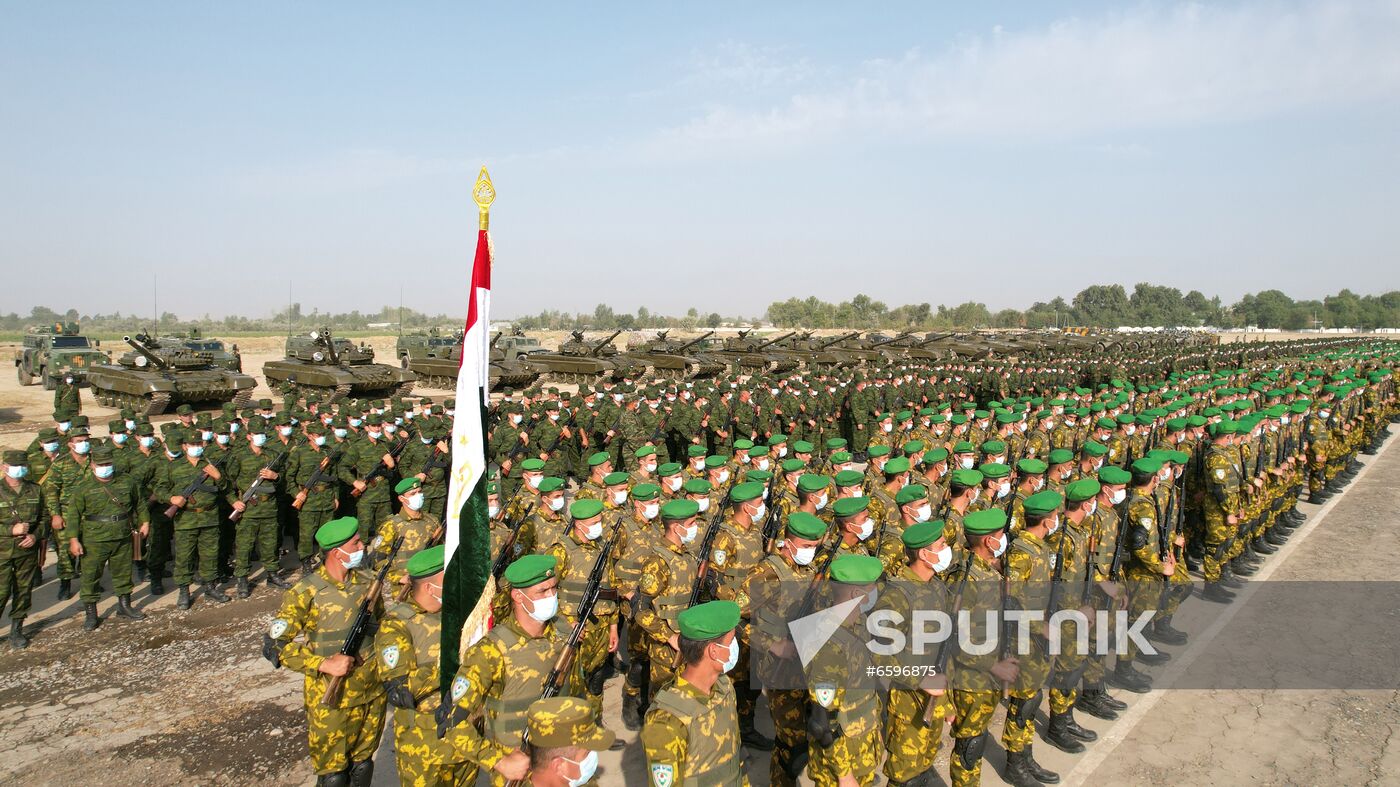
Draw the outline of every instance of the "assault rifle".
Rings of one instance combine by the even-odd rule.
[[[972,551],[968,550],[954,595],[949,634],[940,645],[933,667],[935,675],[947,675],[947,666],[954,647],[954,643],[958,641],[957,626],[962,600],[970,573],[973,556]],[[931,723],[935,702],[933,696],[925,693],[922,699],[922,710],[921,717],[925,726]],[[951,690],[951,683],[947,689]]]
[[[307,481],[298,492],[291,503],[292,507],[297,510],[301,509],[310,493],[313,486],[320,482],[332,483],[336,480],[326,472],[327,468],[340,457],[343,451],[337,450],[328,452],[319,463]]]
[[[361,481],[366,484],[378,477],[385,476],[391,469],[385,459],[381,459]],[[410,439],[406,435],[398,444],[390,448],[388,452],[389,457],[396,460],[406,447]],[[351,496],[357,498],[361,496],[364,490],[351,489]]]
[[[401,533],[394,541],[383,564],[370,584],[360,605],[347,636],[338,653],[355,658],[358,654],[364,638],[370,634],[374,605],[378,602],[390,567],[405,538]],[[320,703],[323,708],[334,708],[338,702],[346,676],[332,676]]]
[[[536,504],[532,503],[527,505],[518,517],[507,525],[509,532],[492,564],[492,576],[499,581],[514,555],[514,547],[518,539],[519,533],[525,523],[534,510]]]
[[[240,498],[245,505],[245,509],[232,511],[228,521],[235,523],[241,519],[246,511],[246,505],[260,492],[267,481],[260,473],[254,481]],[[270,461],[261,470],[270,471],[281,474],[289,455],[289,451],[282,451],[276,453]]]
[[[209,475],[208,471],[211,467],[217,472],[221,472],[224,465],[233,453],[231,451],[227,451],[214,462],[205,466],[202,472],[183,489],[179,496],[185,501],[179,505],[171,504],[164,512],[166,518],[173,519],[188,503],[191,496],[200,491],[211,491],[204,486],[204,481]]]

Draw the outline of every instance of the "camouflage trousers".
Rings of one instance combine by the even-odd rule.
[[[76,575],[76,569],[73,557],[68,550],[69,535],[72,531],[66,528],[62,531],[54,531],[49,539],[49,545],[55,549],[55,564],[58,578],[72,580]]]
[[[314,537],[315,531],[324,524],[334,517],[334,509],[319,509],[311,510],[304,508],[298,512],[298,527],[297,550],[299,558],[304,560],[316,554],[317,546]]]
[[[1229,540],[1233,526],[1227,522],[1226,512],[1212,501],[1206,501],[1203,510],[1205,526],[1204,554],[1202,568],[1205,581],[1211,583],[1219,581],[1223,564],[1226,560],[1225,553],[1226,545]]]
[[[1177,569],[1169,579],[1169,587],[1164,593],[1159,615],[1174,615],[1183,601],[1191,595],[1192,589],[1192,580],[1183,556],[1178,553],[1177,558]]]
[[[630,697],[642,697],[644,701],[650,699],[650,691],[648,691],[650,663],[647,648],[647,634],[634,622],[630,622],[624,619],[620,623],[620,630],[625,630],[625,639],[628,667],[623,686],[623,695]]]
[[[953,690],[953,700],[957,716],[951,731],[955,746],[950,765],[950,776],[953,787],[968,787],[980,784],[980,774],[982,763],[980,747],[985,745],[984,737],[998,703],[999,691],[969,691]],[[977,749],[975,757],[963,752],[972,749]]]
[[[1087,672],[1089,659],[1086,653],[1092,646],[1092,628],[1086,643],[1090,648],[1080,648],[1080,643],[1075,637],[1074,625],[1066,624],[1062,627],[1060,653],[1052,658],[1048,693],[1050,710],[1054,713],[1064,713],[1072,708],[1077,697],[1080,680]]]
[[[380,743],[387,700],[382,694],[364,704],[346,708],[326,709],[319,702],[306,706],[309,751],[314,771],[319,775],[340,773],[350,767],[350,763],[368,761],[372,758]]]
[[[407,787],[467,787],[476,783],[479,768],[471,762],[442,762],[450,757],[451,747],[436,736],[436,725],[431,711],[419,712],[397,707],[394,711],[394,748],[398,783]]]
[[[31,601],[38,558],[37,549],[22,550],[15,548],[11,556],[0,559],[0,614],[3,614],[7,604],[13,604],[10,608],[10,618],[15,621],[23,620],[31,608]]]
[[[892,782],[908,781],[932,768],[938,751],[944,722],[953,712],[951,695],[947,694],[934,698],[921,691],[894,689],[890,691],[884,730],[884,744],[887,754],[882,773]],[[931,702],[933,706],[928,723],[924,721],[925,702]]]
[[[113,582],[113,593],[117,596],[129,595],[133,587],[132,541],[128,538],[114,541],[96,541],[82,544],[84,551],[81,562],[81,576],[80,599],[83,603],[97,603],[101,598],[101,578],[109,563]]]
[[[171,561],[173,553],[173,522],[164,516],[163,509],[158,511],[151,507],[151,525],[148,537],[145,541],[145,558],[149,576],[153,578],[161,577],[166,567]],[[139,560],[144,556],[133,556]]]
[[[217,553],[219,542],[220,528],[215,526],[176,530],[174,539],[175,551],[174,581],[177,586],[189,585],[194,578],[204,582],[214,582],[217,572]]]
[[[1007,752],[1020,752],[1031,745],[1036,727],[1035,715],[1043,695],[1042,688],[1045,684],[1051,670],[1051,663],[1039,647],[1034,647],[1032,652],[1018,656],[1020,669],[1016,682],[1009,687],[1007,693],[1007,710],[1004,722],[1001,743]],[[1037,637],[1033,641],[1038,644],[1041,640]]]
[[[813,742],[810,748],[811,755],[808,767],[808,775],[817,787],[837,787],[841,777],[833,751],[838,745],[851,751],[854,771],[851,775],[862,787],[871,787],[879,777],[879,761],[882,754],[882,731],[879,725],[873,725],[855,740],[849,730],[829,750]]]
[[[234,577],[245,578],[250,575],[252,568],[252,556],[255,549],[268,574],[275,573],[279,568],[278,562],[281,531],[279,522],[275,515],[275,506],[267,505],[273,515],[256,517],[245,516],[236,523],[235,540],[235,556]]]
[[[808,693],[804,690],[780,690],[768,689],[769,707],[775,730],[775,744],[770,764],[770,784],[776,787],[793,787],[797,786],[796,759],[805,752],[808,744],[807,722],[808,710]]]
[[[447,498],[446,494],[435,498],[425,498],[424,511],[436,517],[441,521],[446,521]]]
[[[1155,577],[1146,577],[1130,578],[1126,584],[1129,596],[1128,619],[1130,623],[1149,611],[1160,611],[1160,605],[1164,595],[1162,590],[1169,585],[1162,582],[1160,576]],[[1136,657],[1138,651],[1134,639],[1128,638],[1126,650],[1120,657],[1130,660]]]
[[[382,523],[393,515],[392,507],[389,498],[376,495],[373,499],[369,496],[373,493],[368,492],[358,500],[356,507],[356,515],[359,525],[358,530],[361,540],[367,544],[372,540],[374,534]]]

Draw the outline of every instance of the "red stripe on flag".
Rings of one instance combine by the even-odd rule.
[[[468,312],[464,330],[469,332],[478,320],[478,290],[490,290],[490,258],[488,230],[479,230],[479,234],[471,280],[471,293]]]

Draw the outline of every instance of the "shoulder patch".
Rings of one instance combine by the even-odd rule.
[[[383,544],[383,540],[382,536],[376,535],[373,540],[371,544],[371,549],[377,549]]]
[[[400,651],[397,645],[390,645],[381,650],[381,657],[386,667],[391,670],[395,668],[399,660]]]
[[[287,621],[280,619],[275,619],[270,623],[268,634],[273,639],[280,639],[287,629],[289,625]]]
[[[651,766],[651,778],[652,782],[655,787],[671,787],[673,782],[674,770],[671,765],[658,763]]]
[[[725,550],[713,550],[713,561],[716,566],[724,566],[727,558],[727,554]]]
[[[825,708],[829,708],[835,698],[836,690],[835,684],[829,683],[819,683],[814,686],[813,692],[818,702]]]
[[[454,703],[462,698],[467,692],[470,687],[470,683],[465,677],[457,676],[454,680],[451,686],[451,698]]]
[[[1223,480],[1226,474],[1224,469],[1215,469],[1215,475],[1217,479]]]
[[[1152,524],[1152,519],[1149,517],[1143,517],[1139,519],[1139,525],[1145,528],[1149,528]]]

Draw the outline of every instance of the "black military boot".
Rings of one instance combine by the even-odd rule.
[[[744,747],[756,751],[771,751],[774,747],[774,740],[758,731],[755,727],[752,719],[740,720],[741,742]]]
[[[325,775],[318,777],[318,787],[349,787],[350,783],[350,773],[348,769],[347,770],[332,774]]]
[[[207,582],[202,585],[201,590],[205,596],[217,602],[222,603],[228,602],[230,598],[220,590],[216,584]]]
[[[1164,615],[1155,620],[1152,627],[1146,633],[1150,639],[1170,645],[1184,645],[1187,641],[1187,635],[1171,626],[1171,615]]]
[[[143,613],[131,606],[130,599],[130,595],[123,595],[118,597],[115,613],[118,616],[134,620],[145,620],[147,616]]]
[[[145,581],[147,574],[147,567],[144,560],[138,560],[134,562],[134,581],[139,584],[141,582]]]
[[[1185,559],[1187,570],[1191,572],[1197,572],[1201,570],[1202,566],[1201,559],[1194,557],[1188,552],[1185,556]]]
[[[1263,537],[1257,537],[1251,541],[1249,548],[1257,554],[1268,555],[1276,553],[1278,549],[1275,545],[1266,542]]]
[[[630,731],[640,730],[642,725],[642,719],[640,711],[641,699],[639,695],[631,695],[624,692],[621,715],[624,727]]]
[[[84,631],[90,631],[94,630],[98,627],[100,622],[97,612],[97,603],[84,603],[85,615],[83,626]]]
[[[1274,547],[1279,547],[1283,545],[1287,542],[1287,532],[1280,530],[1281,525],[1276,525],[1268,529],[1263,537],[1263,540]]]
[[[1097,691],[1086,689],[1080,692],[1075,701],[1075,708],[1083,711],[1094,717],[1110,721],[1118,719],[1118,712],[1102,700],[1108,695],[1101,689]]]
[[[1310,492],[1308,502],[1315,504],[1321,504],[1327,501],[1333,494],[1324,487],[1322,489]]]
[[[1032,776],[1040,782],[1044,784],[1055,784],[1059,782],[1060,778],[1058,774],[1044,768],[1041,764],[1036,761],[1033,751],[1033,745],[1028,743],[1022,753],[1025,755],[1028,762],[1028,766]]]
[[[162,578],[159,576],[152,576],[149,588],[150,595],[157,597],[163,595],[165,591]]]
[[[1160,650],[1154,654],[1149,654],[1145,652],[1139,652],[1135,659],[1149,666],[1154,666],[1166,663],[1171,660],[1171,654],[1165,651]]]
[[[1028,752],[1023,750],[1018,752],[1006,752],[1006,768],[1002,776],[1005,781],[1015,787],[1038,787],[1042,782],[1036,778],[1031,770]]]
[[[266,575],[266,580],[269,585],[283,589],[291,588],[293,584],[281,575],[280,571],[269,570]]]
[[[1131,661],[1120,657],[1116,662],[1114,670],[1106,676],[1111,685],[1136,693],[1145,693],[1151,690],[1151,681],[1147,676],[1133,668]]]
[[[27,647],[30,641],[23,633],[23,619],[12,620],[9,637],[9,644],[16,649],[21,649]]]
[[[1207,582],[1201,595],[1203,600],[1218,603],[1227,604],[1235,600],[1235,596],[1231,591],[1227,589],[1219,582]]]
[[[74,595],[72,589],[70,579],[60,579],[57,594],[57,598],[61,601],[69,599]]]
[[[1045,740],[1061,750],[1072,754],[1084,751],[1085,747],[1079,738],[1071,733],[1069,729],[1069,713],[1060,714],[1051,712],[1049,720],[1049,724],[1043,736]]]
[[[251,597],[251,587],[247,578],[248,577],[239,577],[237,581],[237,598],[244,599]]]
[[[1245,577],[1253,576],[1257,571],[1256,567],[1239,557],[1230,560],[1231,573]]]
[[[188,585],[180,585],[178,590],[177,607],[178,610],[188,610],[191,606],[191,598]]]
[[[361,762],[352,762],[349,772],[349,783],[350,787],[370,787],[372,779],[374,767],[372,759]]]
[[[1067,720],[1066,729],[1070,735],[1084,742],[1092,742],[1097,740],[1097,733],[1078,724],[1073,714],[1072,708],[1063,714]]]

